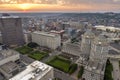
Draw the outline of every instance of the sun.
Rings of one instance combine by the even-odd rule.
[[[28,3],[25,3],[21,4],[16,4],[19,6],[17,7],[23,10],[27,10],[31,8],[32,6],[33,5]]]

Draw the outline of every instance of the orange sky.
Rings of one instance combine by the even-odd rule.
[[[71,6],[63,6],[54,4],[50,5],[52,4],[4,4],[0,5],[0,10],[3,11],[67,11],[65,10],[69,11],[73,11],[86,10],[90,8],[90,5],[89,7],[85,5],[75,6],[77,7]]]
[[[63,2],[60,2],[60,1],[56,3],[57,2],[53,3],[49,2],[50,3],[46,2],[48,3],[43,3],[45,1],[42,0],[40,1],[43,1],[43,2],[39,4],[33,3],[35,4],[29,3],[15,4],[11,4],[1,3],[0,6],[0,12],[13,11],[24,11],[28,12],[26,11],[37,12],[35,11],[40,12],[45,12],[49,11],[54,12],[56,11],[57,13],[57,11],[62,12],[89,12],[93,11],[97,12],[102,11],[118,11],[119,13],[120,7],[120,6],[117,1],[117,4],[116,2],[112,2],[113,1],[112,0],[106,0],[106,3],[105,0],[92,0],[95,2],[90,2],[90,0],[89,1],[87,0],[60,0]],[[50,1],[54,1],[56,0],[52,0]],[[108,1],[112,1],[111,2],[110,2]],[[64,2],[65,1],[67,2]]]

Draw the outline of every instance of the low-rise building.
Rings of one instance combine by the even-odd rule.
[[[9,49],[5,50],[7,49],[3,50],[0,50],[0,66],[11,61],[13,62],[19,59],[20,59],[20,54],[16,51]]]
[[[53,68],[52,67],[47,65],[43,63],[38,61],[34,61],[34,62],[27,66],[25,70],[21,72],[12,78],[8,80],[52,80],[54,77],[53,72]]]
[[[20,68],[15,62],[7,62],[9,63],[5,63],[5,64],[0,66],[0,72],[4,75],[6,79],[8,79],[17,74],[18,72],[19,74]]]
[[[20,58],[20,54],[16,51],[9,49],[4,46],[2,46],[0,52],[0,73],[6,78],[4,79],[8,79],[7,80],[15,75],[25,69],[25,64],[21,62],[19,60]],[[18,60],[19,62],[17,63]]]

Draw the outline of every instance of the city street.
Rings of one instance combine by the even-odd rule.
[[[120,74],[119,61],[117,60],[111,60],[111,62],[113,65],[113,80],[120,80]]]
[[[58,55],[62,53],[60,52],[55,50],[54,52],[50,53],[49,52],[49,57],[47,57],[42,60],[40,61],[44,63],[46,62],[50,59],[53,58],[53,57]]]

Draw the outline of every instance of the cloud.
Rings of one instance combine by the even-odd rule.
[[[55,4],[68,5],[79,5],[84,3],[85,4],[93,4],[91,3],[100,4],[112,4],[110,3],[115,4],[116,2],[120,2],[120,0],[0,0],[0,3],[6,4],[7,3],[11,4],[18,3],[33,3],[37,4],[35,3],[40,4]]]
[[[95,12],[100,11],[119,11],[120,9],[120,0],[0,0],[0,3],[4,5],[5,6],[1,6],[0,4],[0,11],[3,10],[13,10],[11,9],[15,8],[14,10],[20,9],[17,7],[10,7],[14,4],[12,3],[26,3],[37,4],[37,7],[36,5],[32,5],[32,8],[30,8],[31,12],[32,10],[37,11],[46,11],[44,10],[48,11],[46,10],[59,11],[86,11],[88,12],[93,11],[97,11]],[[6,3],[11,5],[7,6],[9,5],[5,5],[3,4],[7,4]],[[44,5],[46,6],[41,6]],[[17,4],[16,6],[18,6]]]
[[[2,4],[7,4],[5,3],[10,4],[23,3],[28,3],[41,4],[56,4],[57,2],[57,0],[0,0],[1,5]]]
[[[119,2],[120,0],[113,0],[113,2]]]

